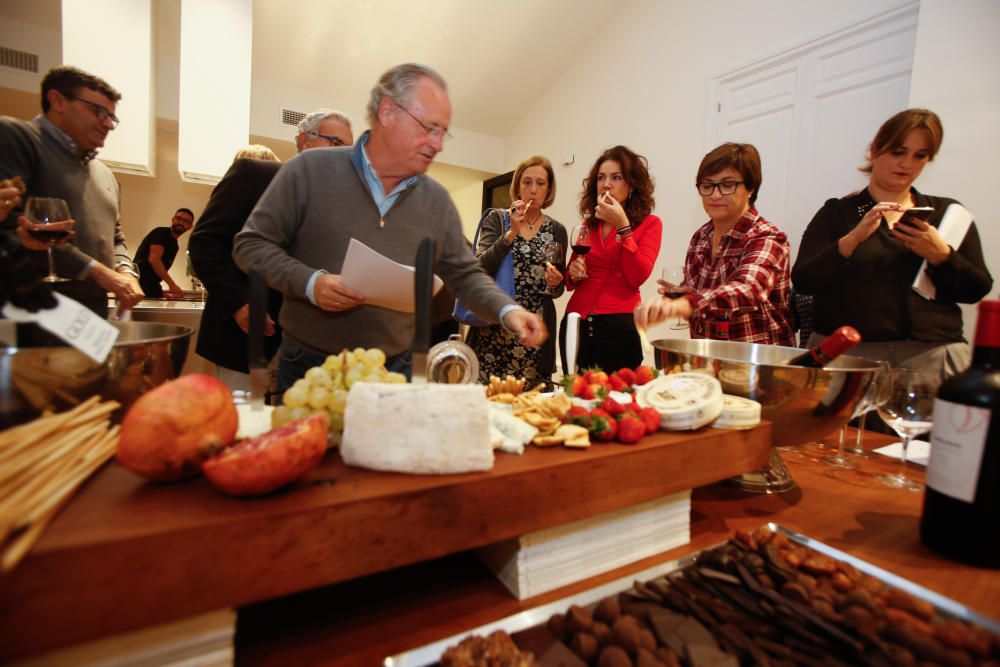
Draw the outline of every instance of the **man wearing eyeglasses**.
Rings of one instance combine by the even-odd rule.
[[[281,162],[244,158],[235,160],[213,192],[193,232],[187,249],[195,271],[207,289],[207,298],[199,329],[196,352],[216,365],[216,375],[234,390],[249,390],[248,359],[249,309],[247,276],[235,263],[232,256],[234,237],[243,226],[254,207],[281,166]],[[352,145],[354,140],[351,119],[341,112],[323,108],[307,114],[298,124],[295,142],[298,151]],[[265,324],[265,352],[269,358],[276,352],[281,339],[281,332],[275,321],[281,306],[281,294],[269,289],[268,314]]]
[[[388,369],[409,374],[410,364],[408,348],[414,333],[414,315],[365,304],[364,285],[344,285],[339,276],[350,239],[356,239],[400,264],[413,265],[418,245],[425,236],[437,240],[436,270],[451,290],[485,320],[501,323],[518,335],[523,345],[536,346],[548,336],[540,317],[516,305],[482,269],[466,243],[457,211],[444,187],[423,175],[448,138],[451,110],[446,83],[438,73],[424,65],[402,64],[384,73],[371,92],[366,113],[370,128],[353,148],[304,152],[284,165],[238,235],[234,247],[234,259],[244,270],[259,266],[268,284],[285,295],[280,320],[284,331],[279,364],[279,388],[286,388],[329,354],[359,347],[378,347],[386,353]]]
[[[143,298],[138,281],[138,273],[128,253],[120,222],[118,184],[110,169],[95,157],[109,134],[119,122],[115,112],[121,94],[101,78],[71,66],[60,66],[49,71],[41,82],[41,114],[29,122],[7,117],[0,118],[0,178],[21,177],[28,186],[22,200],[35,195],[65,199],[75,223],[72,240],[54,249],[56,273],[72,281],[54,284],[55,288],[86,305],[103,317],[107,315],[107,292],[113,292],[121,310],[131,308]],[[15,228],[20,211],[13,211],[2,224],[6,229]],[[33,259],[44,265],[45,252],[35,251]]]
[[[353,136],[350,118],[341,112],[328,109],[320,109],[305,116],[298,124],[298,131],[295,140],[298,153],[311,148],[349,146],[353,144]]]

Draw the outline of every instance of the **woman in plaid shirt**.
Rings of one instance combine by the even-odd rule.
[[[675,316],[689,319],[691,338],[712,338],[757,343],[794,346],[794,336],[789,301],[790,279],[790,248],[785,234],[761,217],[754,205],[762,181],[759,152],[750,144],[727,143],[711,151],[703,158],[696,177],[696,186],[710,220],[695,232],[689,245],[684,268],[684,286],[693,290],[682,298],[657,297],[641,305],[634,314],[637,326],[648,327]],[[667,285],[661,281],[660,294],[665,294]]]

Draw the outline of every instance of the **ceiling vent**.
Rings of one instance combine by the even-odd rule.
[[[17,50],[0,46],[0,66],[6,67],[36,74],[39,72],[39,56],[36,54]]]
[[[282,109],[281,120],[282,124],[296,127],[303,118],[305,118],[306,114],[302,112],[294,111],[287,109]]]

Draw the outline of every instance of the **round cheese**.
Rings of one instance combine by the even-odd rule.
[[[653,407],[660,415],[661,428],[668,430],[692,430],[700,428],[716,420],[722,412],[723,400],[721,385],[714,377],[701,373],[676,373],[658,377],[639,388],[636,394],[636,402],[643,407]]]
[[[721,414],[713,424],[714,428],[735,429],[749,429],[759,424],[761,419],[761,404],[756,401],[736,396],[723,395],[723,408]]]

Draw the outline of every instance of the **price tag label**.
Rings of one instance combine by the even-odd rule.
[[[58,293],[53,293],[59,303],[55,308],[32,313],[9,304],[4,306],[3,315],[10,320],[17,322],[34,322],[82,352],[98,363],[103,363],[117,339],[120,332],[117,328],[77,301]]]

